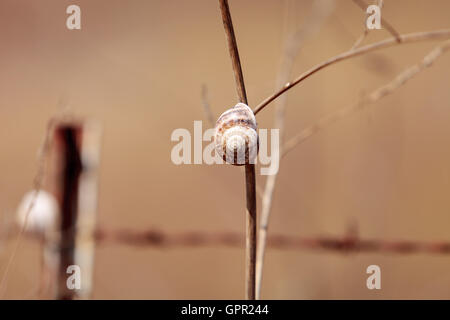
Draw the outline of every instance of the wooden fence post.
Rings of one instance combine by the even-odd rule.
[[[88,299],[92,290],[94,250],[94,236],[97,206],[97,172],[100,144],[100,127],[96,124],[88,122],[66,121],[57,124],[54,131],[55,160],[56,164],[54,192],[58,201],[60,214],[55,235],[49,244],[54,254],[54,259],[50,259],[57,265],[53,267],[54,279],[54,298],[63,300],[78,299]],[[78,281],[80,286],[76,287]]]

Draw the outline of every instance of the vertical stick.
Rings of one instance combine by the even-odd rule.
[[[67,271],[68,266],[75,264],[76,225],[78,213],[79,179],[82,171],[81,154],[81,138],[82,130],[80,126],[72,124],[60,124],[55,131],[55,136],[57,149],[60,165],[58,179],[58,190],[57,197],[59,201],[60,207],[59,244],[58,250],[59,254],[56,288],[56,299],[69,300],[76,298],[76,292],[67,287],[67,280],[68,276]]]
[[[245,167],[246,191],[246,259],[245,266],[246,300],[255,300],[255,271],[257,235],[256,230],[256,222],[257,218],[256,205],[256,195],[255,168],[254,164],[247,164]],[[227,0],[219,0],[220,7],[230,55],[236,83],[236,88],[239,101],[248,104],[238,49],[230,12]]]
[[[81,279],[81,287],[77,293],[79,299],[88,299],[91,295],[93,284],[95,240],[94,238],[97,214],[98,176],[98,169],[100,156],[101,134],[101,127],[97,122],[90,121],[83,123],[83,129],[81,155],[83,170],[80,178],[79,195],[79,208],[77,225],[76,246],[76,262],[82,268]]]
[[[255,275],[257,240],[257,221],[255,175],[255,166],[252,164],[245,166],[246,178],[246,199],[247,203],[246,218],[246,263],[246,300],[255,300],[255,290],[256,280]]]
[[[72,122],[60,123],[56,126],[54,136],[56,148],[56,159],[57,165],[55,193],[59,203],[60,211],[59,225],[50,242],[48,252],[52,253],[48,262],[54,274],[53,278],[55,290],[54,295],[55,299],[86,299],[90,297],[92,286],[95,244],[94,237],[97,207],[97,181],[100,147],[101,127],[96,123],[91,121],[83,123]],[[69,265],[75,265],[79,267],[80,275],[80,288],[69,289],[66,282],[71,275],[66,273]]]

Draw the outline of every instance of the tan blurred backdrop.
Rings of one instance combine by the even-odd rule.
[[[170,159],[172,131],[177,128],[193,129],[193,120],[205,120],[200,95],[202,83],[207,85],[213,112],[217,115],[236,102],[233,77],[217,1],[79,0],[1,0],[0,10],[0,211],[3,222],[12,217],[23,194],[30,189],[36,169],[36,156],[48,119],[58,112],[58,101],[65,99],[75,114],[100,120],[104,127],[99,186],[99,226],[134,228],[156,227],[171,232],[194,230],[239,232],[244,230],[244,181],[242,169],[229,166],[188,165],[175,166]],[[354,220],[361,238],[432,240],[450,240],[450,56],[445,56],[392,95],[328,128],[298,147],[282,161],[275,193],[269,232],[301,236],[342,235]],[[343,254],[321,251],[268,249],[266,260],[262,297],[271,299],[392,298],[450,298],[450,257],[445,255]],[[244,250],[235,248],[213,247],[164,249],[102,244],[97,247],[93,298],[186,299],[231,299],[244,297]],[[292,136],[324,115],[355,102],[361,95],[387,82],[406,67],[418,62],[436,43],[426,42],[387,49],[335,65],[314,76],[288,93],[287,137]],[[274,91],[286,19],[285,1],[265,0],[230,0],[250,104],[254,106]],[[304,43],[293,72],[297,74],[323,60],[350,48],[363,31],[365,14],[349,0],[338,0],[332,13],[318,33]],[[382,15],[402,33],[448,28],[450,24],[450,1],[386,0]],[[23,240],[9,275],[5,298],[28,298],[38,284],[40,248],[35,242]],[[80,5],[82,12],[82,30],[72,31],[66,29],[66,7],[71,4]],[[366,289],[366,267],[372,264],[380,265],[382,274],[382,290]],[[311,10],[312,1],[295,1],[289,15],[300,26]],[[258,115],[259,128],[270,128],[273,124],[273,104]],[[1,243],[0,262],[2,270],[12,251],[13,242]],[[375,41],[390,36],[385,30],[371,32],[365,42]],[[263,186],[265,177],[257,176],[258,184]]]

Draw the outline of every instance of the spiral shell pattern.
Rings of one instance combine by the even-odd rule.
[[[251,109],[246,105],[242,103],[238,103],[236,106],[224,112],[219,118],[216,123],[215,132],[215,147],[216,151],[222,158],[226,162],[233,165],[242,165],[251,163],[254,164],[259,148],[259,140],[257,132],[257,126],[256,119]]]

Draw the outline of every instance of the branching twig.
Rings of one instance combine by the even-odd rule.
[[[20,243],[23,236],[27,227],[28,220],[30,213],[34,207],[36,202],[37,197],[42,187],[45,175],[46,162],[49,152],[51,145],[51,137],[54,127],[55,122],[55,118],[52,118],[48,123],[45,136],[39,150],[37,164],[37,169],[36,174],[33,180],[33,194],[28,207],[25,213],[25,218],[20,230],[17,236],[14,247],[12,253],[9,257],[0,282],[0,297],[5,291],[8,274],[16,254],[20,246]]]
[[[256,231],[256,185],[255,168],[254,164],[245,164],[246,193],[246,260],[245,264],[246,300],[255,300],[255,268],[257,236]],[[230,55],[236,83],[236,88],[239,101],[248,104],[238,49],[229,8],[227,0],[219,0],[220,7]]]
[[[390,82],[380,87],[362,99],[357,103],[348,107],[344,108],[324,117],[314,124],[305,129],[297,135],[284,144],[282,156],[285,156],[290,151],[298,145],[303,142],[314,134],[331,124],[358,110],[360,110],[368,104],[376,102],[387,95],[391,94],[395,90],[407,82],[421,71],[428,67],[443,54],[450,49],[450,41],[445,41],[434,49],[424,57],[422,61],[406,69]]]
[[[352,44],[351,50],[355,50],[363,41],[367,36],[369,31],[367,28],[365,28],[361,36],[357,39],[353,45]]]
[[[202,103],[206,117],[209,123],[212,128],[215,126],[215,118],[211,109],[208,97],[208,90],[206,85],[202,85],[201,94]]]
[[[429,32],[422,32],[403,35],[399,35],[400,39],[399,43],[395,37],[383,40],[382,41],[367,45],[354,50],[350,50],[333,57],[315,66],[301,75],[291,82],[285,84],[282,89],[276,92],[267,98],[254,108],[255,115],[271,102],[293,87],[320,70],[335,63],[373,51],[397,45],[415,42],[432,40],[450,38],[450,29],[443,29]]]
[[[381,25],[395,38],[397,42],[401,42],[401,38],[399,33],[396,30],[387,20],[383,18],[383,15],[381,15]],[[367,7],[367,4],[362,0],[353,0],[353,2],[357,5],[365,12]],[[381,10],[382,5],[382,1],[379,5],[379,6]],[[367,29],[366,27],[365,35],[367,35]]]

